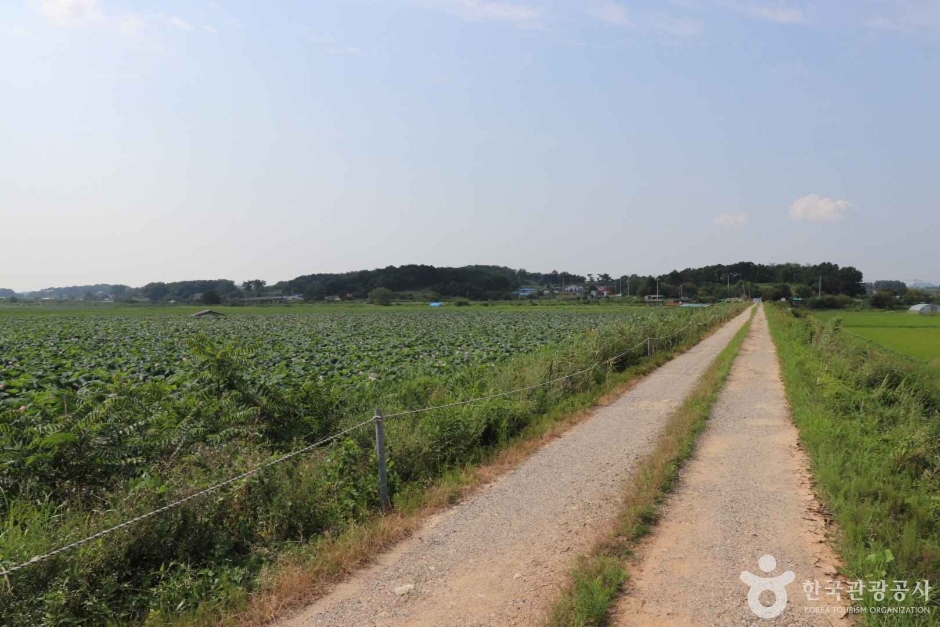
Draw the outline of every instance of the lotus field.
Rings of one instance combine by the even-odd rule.
[[[570,307],[551,311],[381,311],[365,313],[267,314],[231,315],[225,318],[193,318],[186,316],[128,316],[66,317],[52,316],[0,317],[0,407],[41,402],[43,397],[58,390],[80,391],[94,384],[111,381],[144,382],[161,381],[174,386],[182,385],[201,365],[186,343],[200,335],[218,343],[232,343],[252,353],[245,375],[263,384],[293,385],[312,379],[328,381],[331,386],[354,387],[366,380],[397,380],[420,374],[444,374],[467,365],[492,364],[514,354],[530,352],[548,344],[567,341],[578,334],[612,323],[636,323],[662,314],[626,315],[621,311],[583,312]]]
[[[720,305],[701,310],[615,306],[424,309],[406,308],[331,309],[319,307],[197,318],[172,313],[172,308],[144,308],[126,315],[89,313],[57,315],[2,312],[0,327],[0,566],[7,568],[178,499],[369,418],[376,406],[391,412],[445,404],[553,381],[529,391],[453,408],[416,414],[387,422],[390,491],[396,505],[453,468],[484,458],[574,398],[597,389],[622,370],[640,369],[695,341],[742,309],[744,305]],[[374,433],[365,427],[332,444],[263,471],[256,476],[10,574],[0,593],[0,614],[9,625],[80,624],[165,624],[185,618],[210,622],[241,607],[288,555],[316,555],[319,538],[336,536],[373,516],[378,509]],[[660,354],[647,359],[645,346],[634,348],[648,336],[667,338],[653,343]],[[556,381],[565,374],[583,370],[580,375]]]

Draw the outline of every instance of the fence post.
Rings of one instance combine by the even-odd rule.
[[[647,357],[651,356],[651,339],[649,336],[647,339]]]
[[[379,490],[380,501],[383,508],[388,508],[390,504],[388,494],[387,479],[386,456],[384,429],[384,421],[381,409],[376,408],[374,418],[376,434],[376,442],[378,466]]]

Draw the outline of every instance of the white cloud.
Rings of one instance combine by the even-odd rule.
[[[475,0],[435,0],[428,5],[452,14],[469,21],[498,21],[532,25],[537,23],[540,17],[540,11],[536,8],[528,5],[506,2]]]
[[[173,15],[175,16],[170,16],[166,19],[166,23],[171,26],[180,30],[191,31],[194,27],[181,17]]]
[[[734,1],[725,3],[727,7],[745,14],[756,19],[782,24],[803,24],[809,21],[807,14],[800,8],[790,6],[782,2],[768,3],[751,1],[747,2]]]
[[[729,227],[742,226],[748,222],[748,214],[744,213],[728,214],[730,213],[722,213],[715,217],[714,221],[716,225]]]
[[[97,0],[36,0],[33,4],[34,11],[60,24],[79,23],[102,19],[103,15]]]
[[[798,222],[809,222],[832,223],[844,221],[846,217],[846,213],[853,205],[848,201],[822,197],[817,194],[810,194],[795,201],[790,207],[789,214],[792,220]]]
[[[593,5],[588,11],[588,15],[609,24],[623,26],[629,24],[629,19],[626,7],[614,1],[607,1]]]
[[[60,25],[79,25],[94,22],[98,25],[125,35],[134,35],[144,29],[156,27],[170,28],[188,32],[196,30],[196,27],[185,19],[177,15],[128,13],[123,15],[104,14],[97,0],[42,0],[35,5],[37,11]],[[209,34],[218,35],[217,29],[210,25],[204,25],[201,29]]]

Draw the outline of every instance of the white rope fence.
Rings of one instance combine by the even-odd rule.
[[[264,463],[257,467],[210,486],[180,499],[79,540],[34,557],[29,560],[0,571],[0,576],[5,577],[27,567],[133,525],[141,521],[171,510],[236,482],[253,476],[270,467],[329,443],[341,437],[372,423],[381,422],[382,418],[378,415],[313,443]],[[647,357],[652,355],[651,342],[674,338],[690,327],[711,325],[718,316],[714,316],[704,323],[691,322],[673,333],[661,338],[648,337],[629,349],[613,357],[595,363],[589,367],[536,384],[508,391],[471,399],[435,406],[389,414],[383,419],[389,419],[472,404],[520,393],[546,386],[587,373],[604,364],[609,364],[629,354],[645,344],[647,348]]]
[[[267,468],[281,463],[289,459],[332,441],[366,425],[372,423],[372,418],[333,435],[326,437],[303,448],[299,449],[267,462],[255,468],[210,486],[183,498],[99,532],[46,553],[36,556],[25,562],[1,571],[0,576],[6,576],[21,569],[115,532],[143,520],[165,512],[238,481],[252,476]]]

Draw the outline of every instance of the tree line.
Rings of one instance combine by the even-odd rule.
[[[356,298],[366,298],[371,291],[382,287],[396,293],[409,292],[424,292],[437,297],[462,297],[478,300],[506,298],[514,291],[527,284],[534,283],[543,285],[555,280],[566,280],[569,284],[584,282],[586,277],[565,272],[537,273],[497,266],[477,265],[461,267],[438,267],[427,265],[412,264],[344,273],[326,273],[306,275],[275,284],[274,288],[285,294],[302,294],[305,300],[316,301],[333,296]]]
[[[740,262],[728,265],[713,265],[674,271],[658,276],[651,275],[596,273],[584,275],[562,271],[539,272],[488,265],[449,267],[414,264],[342,273],[321,273],[305,275],[271,285],[260,279],[246,280],[239,284],[228,279],[152,282],[137,288],[120,285],[104,285],[52,288],[31,294],[35,297],[100,299],[105,294],[116,300],[141,299],[153,302],[179,301],[184,302],[200,301],[209,304],[251,297],[302,295],[305,301],[315,302],[330,298],[366,299],[372,291],[380,288],[395,294],[418,299],[462,297],[473,300],[497,300],[509,298],[522,287],[530,286],[549,290],[577,284],[589,288],[607,286],[622,294],[641,297],[656,294],[669,298],[687,298],[708,301],[729,297],[754,296],[777,299],[794,296],[808,298],[818,294],[856,297],[866,293],[862,272],[851,266],[841,266],[830,262],[808,265],[794,263],[774,264]],[[880,282],[886,290],[903,286],[903,282]]]

